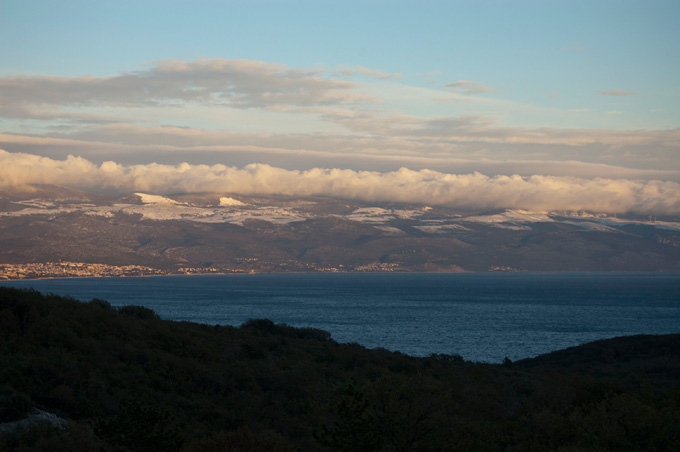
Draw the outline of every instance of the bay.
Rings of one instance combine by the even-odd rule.
[[[293,326],[318,328],[328,331],[337,342],[355,342],[370,348],[380,347],[416,356],[426,356],[432,353],[458,354],[471,361],[500,363],[506,356],[513,360],[529,357],[595,340],[634,334],[680,333],[680,274],[654,273],[464,273],[457,274],[371,273],[317,274],[200,275],[123,278],[52,279],[29,281],[2,281],[0,285],[29,288],[88,301],[94,298],[105,299],[115,306],[140,305],[155,310],[163,319],[236,326],[252,318],[266,318]]]

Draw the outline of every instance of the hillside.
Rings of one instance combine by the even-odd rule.
[[[379,349],[369,350],[357,344],[337,344],[327,332],[310,328],[295,328],[261,319],[247,322],[239,328],[164,321],[147,308],[130,306],[115,309],[103,300],[82,301],[0,287],[0,450],[33,451],[297,451],[547,451],[606,450],[617,451],[667,451],[680,449],[677,427],[680,423],[680,335],[630,337],[600,341],[528,360],[498,365],[464,362],[458,355],[434,355],[423,359]],[[16,427],[35,408],[54,415],[55,423]]]
[[[624,218],[584,212],[531,212],[519,210],[459,211],[445,207],[399,203],[372,203],[317,197],[262,196],[208,193],[161,196],[137,192],[124,196],[102,196],[60,187],[38,186],[0,193],[0,278],[20,278],[86,276],[112,276],[180,273],[196,273],[386,271],[445,272],[480,271],[680,271],[680,222],[673,218]]]

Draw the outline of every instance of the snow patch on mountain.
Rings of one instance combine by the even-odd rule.
[[[507,210],[499,214],[487,215],[479,215],[462,218],[461,221],[478,223],[500,228],[521,230],[530,229],[526,224],[533,223],[551,223],[556,221],[545,213],[532,212],[523,210]]]
[[[56,207],[56,206],[55,202],[42,200],[38,199],[34,199],[30,200],[27,200],[19,202],[19,204],[37,208],[40,209],[44,209]]]
[[[380,225],[376,225],[375,228],[386,232],[390,234],[397,235],[406,235],[406,233],[402,230],[396,227],[390,226]]]
[[[377,207],[358,208],[345,217],[350,220],[365,223],[385,223],[397,219],[415,219],[421,216],[431,208],[426,208],[417,210],[397,209],[388,209]]]
[[[143,193],[133,193],[141,199],[142,203],[147,204],[170,205],[178,205],[181,204],[172,199],[163,196],[147,194]]]
[[[597,218],[591,220],[592,222],[610,226],[615,227],[619,227],[629,225],[643,225],[660,229],[678,231],[680,231],[680,222],[656,221],[636,221],[613,218]]]
[[[245,206],[248,204],[243,203],[243,202],[233,198],[229,197],[221,197],[219,201],[220,201],[220,206],[224,207],[241,206]]]
[[[414,228],[426,233],[431,234],[446,234],[455,231],[470,231],[472,230],[462,225],[456,224],[442,224],[438,225],[428,225],[414,226]]]

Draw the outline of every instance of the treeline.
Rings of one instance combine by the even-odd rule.
[[[466,362],[457,355],[433,355],[425,359],[380,349],[369,350],[357,344],[337,344],[326,331],[277,324],[265,319],[252,320],[237,328],[161,320],[152,310],[136,306],[114,308],[101,299],[87,302],[35,292],[0,287],[0,451],[184,451],[188,452],[327,451],[680,451],[680,335],[642,336],[601,341],[532,359],[495,365]],[[61,423],[18,424],[38,408],[64,419]]]

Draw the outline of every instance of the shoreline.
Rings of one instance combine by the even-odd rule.
[[[181,277],[200,276],[228,276],[233,275],[237,276],[276,275],[305,275],[322,274],[326,275],[335,274],[353,275],[365,274],[383,275],[390,274],[451,274],[484,275],[499,274],[508,275],[512,274],[531,275],[571,275],[584,274],[603,275],[630,274],[661,275],[675,275],[680,276],[680,272],[659,270],[653,271],[590,270],[584,271],[579,270],[559,271],[440,271],[416,271],[407,270],[403,271],[331,271],[283,272],[254,271],[240,272],[217,272],[195,273],[173,273],[138,275],[87,275],[65,276],[51,276],[20,278],[3,278],[0,274],[0,285],[5,282],[56,280],[104,279],[115,279],[168,277],[177,276]]]

